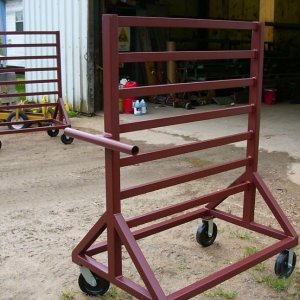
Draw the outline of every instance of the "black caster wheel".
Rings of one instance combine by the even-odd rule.
[[[59,131],[58,129],[51,129],[47,131],[47,134],[51,137],[56,137],[58,135]]]
[[[274,271],[277,276],[280,277],[288,278],[293,272],[295,268],[296,262],[296,255],[293,251],[293,256],[292,258],[291,265],[288,264],[289,260],[289,252],[290,251],[286,250],[282,252],[281,252],[276,259]]]
[[[2,147],[2,142],[0,140],[0,150]]]
[[[17,116],[16,112],[11,112],[7,118],[6,122],[13,122],[20,121],[20,122],[28,120],[28,118],[26,114],[22,111],[20,111],[18,115],[18,119],[15,117]],[[15,125],[9,124],[8,127],[10,129],[16,130],[25,128],[29,127],[29,124],[25,124],[26,123],[22,124],[13,124]]]
[[[74,138],[67,136],[64,134],[61,136],[61,141],[65,144],[71,144],[73,142]]]
[[[100,277],[93,273],[92,273],[96,281],[96,286],[93,286],[88,283],[85,279],[81,273],[78,279],[78,283],[81,290],[86,294],[90,296],[96,296],[100,295],[101,296],[105,294],[108,290],[110,286],[110,282]]]
[[[209,234],[208,229],[209,231],[209,226],[208,221],[204,220],[202,225],[199,226],[196,233],[196,239],[198,243],[204,247],[207,247],[213,244],[217,236],[217,226],[214,222],[213,225],[211,236]]]
[[[192,108],[192,104],[188,102],[185,104],[185,109],[187,110],[191,110]]]

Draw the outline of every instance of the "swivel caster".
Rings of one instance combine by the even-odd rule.
[[[188,101],[185,105],[185,109],[187,110],[191,110],[192,108],[192,104],[189,102]]]
[[[213,224],[213,220],[203,220],[203,224],[197,228],[196,239],[198,243],[204,247],[207,247],[213,244],[217,236],[217,226],[214,222]]]
[[[71,144],[73,142],[74,138],[67,136],[64,134],[63,135],[62,133],[61,138],[62,143],[67,144]]]
[[[296,263],[296,255],[294,251],[292,250],[285,250],[279,254],[276,260],[274,269],[275,273],[278,277],[282,277],[287,278],[293,273]]]
[[[58,129],[49,129],[51,130],[47,130],[47,134],[51,137],[56,137],[58,135],[59,131]]]
[[[86,294],[90,296],[96,296],[100,295],[101,296],[105,294],[108,290],[110,286],[110,282],[91,272],[87,269],[86,269],[84,273],[85,274],[81,273],[78,279],[78,283],[81,290]],[[85,279],[88,278],[89,282]]]

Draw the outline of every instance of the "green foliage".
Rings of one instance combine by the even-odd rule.
[[[248,232],[244,231],[240,231],[235,233],[236,237],[240,238],[238,239],[246,240],[250,240],[250,234]]]
[[[60,296],[59,299],[62,300],[74,300],[75,298],[75,293],[72,291],[63,291]]]
[[[110,287],[108,291],[102,298],[106,300],[132,300],[133,298],[132,296],[121,290],[112,285],[110,285]]]
[[[249,246],[244,249],[244,253],[246,257],[249,256],[253,255],[254,254],[260,250],[255,246]]]
[[[25,85],[24,83],[18,83],[18,85],[17,83],[15,87],[17,92],[18,93],[24,93],[26,92]],[[19,81],[24,81],[25,79],[25,75],[22,74],[18,74],[16,78],[18,82]],[[20,95],[19,100],[25,100],[26,98],[25,96],[21,96]]]
[[[286,291],[289,286],[290,286],[292,281],[292,277],[287,278],[281,278],[269,275],[263,275],[262,277],[257,280],[260,283],[264,283],[268,285],[271,288],[276,291]]]
[[[209,292],[204,293],[205,296],[210,298],[217,297],[222,297],[226,299],[234,299],[237,295],[238,293],[235,291],[225,291],[222,287],[218,287]]]
[[[253,268],[258,271],[263,271],[266,267],[266,263],[264,262],[258,264]]]
[[[77,112],[69,110],[67,113],[68,113],[68,115],[70,118],[77,117],[79,116],[79,112]]]

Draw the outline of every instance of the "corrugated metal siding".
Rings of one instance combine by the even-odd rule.
[[[6,18],[5,13],[6,15],[5,8],[5,2],[2,0],[0,0],[0,31],[5,31],[6,29]]]
[[[61,37],[61,49],[62,77],[63,95],[73,110],[87,112],[87,63],[85,58],[87,51],[87,33],[88,35],[87,23],[88,5],[87,0],[54,0],[50,1],[30,0],[24,0],[24,30],[29,30],[33,31],[46,30],[51,31],[59,30]],[[43,52],[43,54],[51,54],[48,48],[48,52]],[[36,52],[42,49],[36,49],[34,54],[40,54]],[[50,72],[47,78],[53,78]]]
[[[5,31],[6,29],[6,17],[5,4],[4,0],[0,0],[0,31]],[[2,55],[6,55],[6,49],[1,48],[0,51],[0,56]],[[0,43],[6,43],[5,38],[4,36],[0,36]],[[2,63],[4,63],[0,61],[0,65]]]
[[[9,31],[15,31],[16,29],[16,12],[18,11],[22,11],[23,9],[23,4],[22,0],[7,0],[6,3],[6,30]],[[7,43],[10,44],[10,43],[15,44],[20,44],[24,43],[24,40],[23,35],[19,36],[9,35],[7,35]],[[21,56],[25,53],[23,48],[7,48],[7,56]],[[9,65],[20,66],[24,66],[24,61],[20,60],[10,60],[10,61],[6,63]]]

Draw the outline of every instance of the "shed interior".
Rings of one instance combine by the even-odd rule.
[[[93,0],[89,2],[89,21],[89,45],[90,57],[94,57],[89,66],[89,73],[93,74],[89,89],[93,94],[91,106],[97,111],[103,109],[102,88],[102,53],[101,18],[103,13],[113,13],[126,16],[149,16],[183,18],[194,18],[257,21],[265,22],[265,52],[263,80],[263,89],[273,89],[277,91],[276,102],[300,103],[300,1],[296,0],[285,1],[281,0],[192,0],[188,1],[174,0],[145,0],[141,1],[129,0],[107,0],[103,1]],[[245,35],[238,30],[233,31],[180,29],[141,28],[137,30],[127,29],[120,33],[120,47],[126,50],[135,51],[195,50],[220,49],[249,49],[250,33]],[[168,66],[159,63],[130,64],[120,66],[120,78],[128,78],[142,85],[176,80],[178,82],[197,80],[210,80],[216,78],[237,77],[243,77],[250,67],[242,60],[234,61],[220,60],[218,61],[191,61],[177,62],[169,71]],[[247,90],[240,89],[233,91],[217,91],[219,98],[226,97],[234,95],[234,101],[241,104],[246,98]],[[206,95],[208,100],[211,91]],[[210,102],[203,101],[202,105]]]

